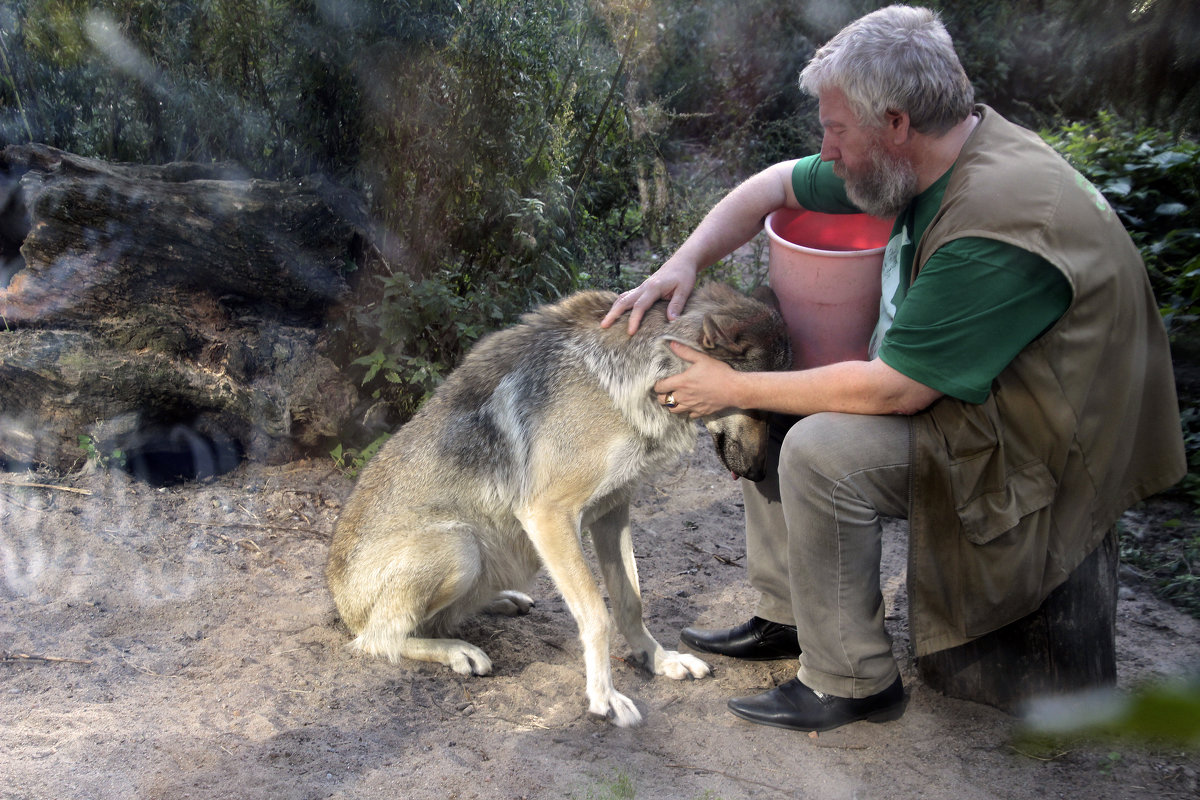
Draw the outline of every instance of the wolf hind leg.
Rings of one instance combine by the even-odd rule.
[[[395,664],[402,658],[445,664],[457,673],[469,676],[481,676],[490,674],[493,665],[486,653],[479,648],[463,640],[429,638],[388,634],[380,635],[378,631],[364,630],[350,645],[361,652],[385,657]]]
[[[522,616],[527,615],[535,604],[534,600],[526,594],[515,590],[503,590],[483,609],[487,613],[508,616]]]
[[[403,658],[444,664],[459,674],[481,676],[491,674],[492,666],[490,659],[482,649],[461,639],[413,636],[415,626],[411,622],[393,618],[383,618],[374,614],[355,639],[350,642],[350,647],[364,653],[386,658],[393,663],[397,663]]]
[[[478,581],[482,571],[479,552],[468,536],[453,538],[446,536],[439,547],[425,549],[423,557],[395,558],[383,580],[364,624],[350,645],[361,652],[384,657],[395,664],[402,658],[440,663],[463,675],[488,675],[493,664],[483,650],[461,639],[418,635],[428,630],[451,631],[460,619],[478,608]],[[433,565],[441,566],[436,572],[429,571]]]

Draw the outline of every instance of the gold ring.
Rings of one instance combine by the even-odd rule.
[[[678,404],[675,400],[673,392],[667,395],[665,403],[665,407],[670,408],[675,408]]]

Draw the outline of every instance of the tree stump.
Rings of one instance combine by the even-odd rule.
[[[1036,612],[1007,626],[961,646],[924,656],[918,660],[918,671],[925,684],[951,697],[983,703],[1017,714],[1024,703],[1038,696],[1063,694],[1089,688],[1113,686],[1116,679],[1115,635],[1119,549],[1115,527],[1062,585],[1052,592]]]

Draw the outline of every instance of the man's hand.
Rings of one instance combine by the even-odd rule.
[[[600,324],[602,328],[610,327],[625,311],[630,311],[627,334],[634,335],[647,310],[660,299],[669,298],[667,318],[674,321],[682,312],[686,301],[694,287],[696,278],[695,270],[682,264],[674,257],[665,263],[639,286],[620,295]]]
[[[686,413],[693,419],[713,414],[737,405],[735,389],[737,373],[726,363],[677,342],[671,342],[670,347],[675,354],[689,364],[684,372],[662,379],[654,387],[660,403],[666,406],[669,394],[675,405],[669,409],[673,413]]]
[[[675,254],[638,287],[621,295],[601,322],[601,327],[608,328],[625,312],[629,310],[628,332],[631,336],[638,328],[647,310],[659,299],[668,298],[667,318],[673,321],[683,313],[684,305],[695,285],[698,273],[731,253],[760,232],[766,215],[779,207],[798,208],[791,180],[796,160],[774,164],[742,183],[715,205]]]

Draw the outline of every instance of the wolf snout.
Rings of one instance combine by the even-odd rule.
[[[766,477],[766,459],[769,440],[769,428],[766,419],[757,414],[740,411],[731,411],[704,422],[711,434],[717,455],[725,468],[730,470],[735,476],[758,482]]]

